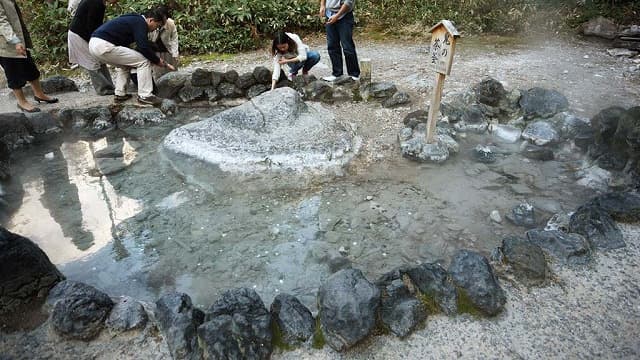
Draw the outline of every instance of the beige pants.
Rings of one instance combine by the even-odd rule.
[[[138,85],[138,95],[143,98],[152,95],[153,85],[151,66],[151,62],[140,53],[127,47],[117,46],[100,38],[92,37],[89,43],[89,50],[92,55],[102,62],[115,66],[116,73],[115,86],[115,95],[122,96],[126,94],[126,86],[130,77],[129,72],[131,68],[137,69]]]

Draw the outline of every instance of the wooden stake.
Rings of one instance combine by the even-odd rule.
[[[426,143],[432,143],[433,141],[436,130],[436,125],[438,118],[438,116],[442,94],[445,77],[445,75],[441,73],[437,73],[436,80],[428,116],[426,139],[425,138]]]

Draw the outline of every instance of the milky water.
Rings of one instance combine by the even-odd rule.
[[[504,215],[524,200],[535,205],[540,226],[554,213],[572,210],[594,192],[576,184],[575,172],[582,164],[582,156],[566,145],[556,149],[556,161],[542,162],[525,159],[518,154],[519,144],[501,144],[489,135],[468,135],[460,140],[461,152],[442,165],[422,164],[401,158],[396,137],[405,113],[424,106],[430,82],[414,73],[425,65],[417,58],[425,47],[388,46],[391,54],[381,55],[378,48],[362,46],[362,54],[373,59],[375,73],[411,91],[414,101],[410,108],[382,109],[378,104],[348,103],[325,105],[340,118],[352,121],[365,140],[362,152],[340,178],[328,178],[301,189],[262,189],[247,191],[239,184],[227,193],[210,193],[178,176],[157,149],[170,129],[195,120],[196,110],[184,111],[160,127],[126,129],[99,139],[72,137],[42,143],[16,155],[12,182],[2,188],[15,211],[3,220],[4,226],[35,241],[68,278],[92,284],[114,296],[124,294],[151,301],[166,291],[182,291],[190,294],[197,305],[208,306],[226,289],[241,286],[255,288],[268,305],[279,292],[293,293],[313,310],[317,286],[332,272],[349,265],[361,269],[370,280],[400,265],[439,261],[446,265],[452,253],[461,248],[475,249],[486,255],[508,234],[523,234],[526,229],[509,224]],[[567,95],[574,110],[589,117],[608,100],[584,93],[588,86],[597,84],[623,105],[632,105],[638,87],[616,86],[615,81],[628,84],[627,78],[613,76],[609,82],[600,83],[599,74],[616,73],[608,66],[590,68],[600,51],[567,46],[557,58],[544,59],[555,54],[550,48],[538,47],[501,52],[498,45],[486,56],[461,50],[458,68],[445,85],[445,92],[466,88],[485,74],[493,74],[507,85],[523,87],[556,85]],[[120,173],[99,177],[92,176],[96,166],[95,151],[124,140],[143,144],[130,160],[132,164]],[[471,160],[470,152],[477,144],[492,145],[499,154],[497,163],[486,165]],[[488,215],[496,209],[503,217],[502,224],[491,221]],[[585,66],[592,72],[588,77],[577,74]],[[376,66],[383,66],[390,71],[375,72]],[[246,64],[256,65],[254,57]],[[230,180],[211,178],[211,182]],[[557,65],[546,69],[544,64]]]

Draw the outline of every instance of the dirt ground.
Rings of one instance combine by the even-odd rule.
[[[627,248],[598,255],[593,265],[579,269],[554,268],[557,279],[546,287],[528,289],[514,282],[503,281],[508,300],[505,311],[495,318],[481,319],[465,315],[453,317],[435,316],[428,319],[425,326],[403,341],[389,336],[375,337],[342,355],[326,348],[322,350],[305,349],[273,354],[275,359],[394,359],[579,358],[631,359],[640,357],[640,341],[636,335],[640,324],[640,276],[638,272],[640,249],[640,231],[637,226],[623,226]],[[627,107],[640,105],[640,71],[634,70],[639,60],[610,57],[606,52],[607,44],[587,39],[563,38],[554,35],[525,38],[485,37],[460,39],[451,75],[446,78],[443,98],[468,88],[489,76],[501,81],[507,90],[540,87],[558,90],[568,98],[571,111],[588,119],[605,107],[616,105]],[[372,59],[372,81],[389,81],[412,96],[411,105],[386,110],[377,104],[343,103],[327,105],[337,116],[350,119],[356,124],[365,144],[358,172],[365,178],[368,164],[397,158],[397,132],[402,127],[401,120],[408,112],[424,108],[429,101],[435,75],[427,68],[427,41],[393,41],[377,42],[356,38],[358,57]],[[45,358],[66,359],[86,358],[103,359],[169,359],[168,350],[158,333],[151,329],[135,334],[112,336],[105,331],[98,339],[89,343],[58,340],[46,324],[32,331],[0,335],[0,356],[19,359]],[[266,50],[242,53],[226,61],[204,61],[192,63],[188,67],[206,67],[221,71],[234,69],[241,73],[259,65],[270,66],[270,58]],[[85,77],[79,77],[81,93],[57,94],[61,103],[41,106],[45,111],[66,107],[84,107],[110,103],[112,98],[95,96]],[[323,60],[310,72],[318,77],[331,74],[323,37],[306,40],[312,48],[320,51]],[[16,111],[15,102],[5,88],[0,99],[0,112]]]

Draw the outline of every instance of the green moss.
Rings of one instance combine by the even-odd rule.
[[[440,308],[434,297],[428,294],[424,293],[419,293],[416,297],[420,300],[428,314],[435,314],[439,312],[440,312]]]
[[[279,326],[275,320],[271,320],[272,339],[272,343],[273,347],[277,347],[284,350],[291,350],[295,347],[285,342],[282,331],[280,330]]]
[[[459,313],[466,313],[475,316],[481,316],[483,315],[480,309],[475,306],[467,294],[463,289],[457,288],[457,305]]]
[[[312,347],[316,349],[322,349],[326,343],[324,336],[321,329],[320,319],[320,315],[318,314],[316,318],[316,324],[312,342]]]

